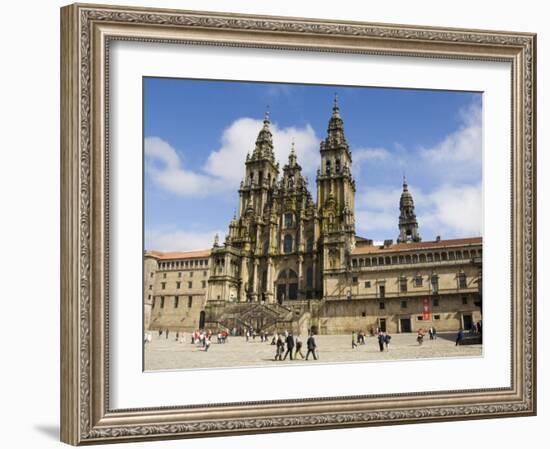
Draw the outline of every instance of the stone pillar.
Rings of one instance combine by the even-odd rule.
[[[267,282],[266,291],[267,289],[266,296],[267,296],[266,301],[267,303],[271,303],[275,302],[274,285],[274,271],[273,262],[271,258],[269,256],[267,264]]]
[[[259,262],[258,258],[253,260],[252,282],[252,297],[254,301],[258,301],[258,270]]]
[[[240,278],[241,280],[241,284],[240,288],[238,301],[241,302],[245,302],[246,300],[246,294],[245,285],[247,282],[249,276],[247,259],[246,257],[242,257],[241,262],[241,271],[240,269],[241,274]]]
[[[317,255],[315,254],[313,255],[312,270],[312,284],[314,291],[319,289],[317,285],[317,277],[316,273],[317,269]]]
[[[303,272],[303,256],[301,255],[299,255],[298,262],[298,288],[299,290],[304,287]]]

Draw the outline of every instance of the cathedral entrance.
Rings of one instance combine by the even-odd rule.
[[[411,319],[409,318],[400,318],[400,332],[403,333],[408,333],[412,332]]]
[[[199,329],[204,329],[205,323],[205,311],[201,311],[199,317]]]
[[[276,281],[276,285],[277,303],[282,304],[286,299],[290,300],[294,300],[298,299],[298,277],[295,271],[291,269],[286,270],[282,270],[279,275]]]

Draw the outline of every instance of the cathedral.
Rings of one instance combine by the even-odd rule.
[[[269,118],[266,114],[252,153],[246,156],[244,175],[239,188],[239,205],[222,243],[217,235],[211,249],[186,253],[146,251],[144,261],[144,307],[146,329],[170,328],[189,331],[200,328],[223,329],[239,332],[246,328],[268,331],[290,330],[300,333],[338,333],[377,329],[393,332],[411,332],[419,328],[433,326],[441,330],[467,328],[481,319],[482,238],[478,237],[422,242],[413,199],[405,178],[400,200],[396,242],[386,239],[382,245],[358,236],[355,231],[355,199],[356,187],[352,172],[352,153],[346,139],[339,105],[335,99],[325,138],[320,144],[320,166],[317,171],[315,200],[310,192],[293,144],[282,171],[275,157]]]

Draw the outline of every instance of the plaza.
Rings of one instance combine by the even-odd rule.
[[[205,352],[201,347],[191,343],[190,334],[185,333],[185,343],[176,341],[176,332],[170,332],[167,339],[164,334],[153,333],[152,342],[144,344],[144,367],[146,371],[165,370],[260,366],[286,366],[298,364],[318,364],[344,362],[370,362],[374,361],[416,359],[458,357],[482,357],[482,345],[465,345],[455,346],[455,333],[440,333],[437,339],[431,341],[426,334],[422,346],[416,342],[416,334],[410,333],[393,335],[388,349],[380,353],[377,337],[366,336],[365,343],[352,350],[351,335],[321,335],[315,336],[318,352],[318,361],[311,358],[306,361],[299,358],[295,360],[274,361],[276,346],[271,344],[271,336],[267,342],[261,342],[259,337],[246,341],[245,337],[229,337],[226,343],[219,345],[213,335],[211,347]],[[307,338],[301,337],[303,344],[302,351],[305,357],[307,350],[305,342]]]

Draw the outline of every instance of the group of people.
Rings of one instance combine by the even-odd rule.
[[[305,357],[302,351],[303,343],[299,334],[295,336],[287,331],[282,334],[274,334],[271,344],[276,346],[276,351],[274,359],[275,361],[280,360],[278,361],[286,360],[287,356],[289,356],[290,360],[297,360],[299,355],[301,359],[308,360],[310,355],[316,360],[318,359],[317,346],[313,333],[310,334],[306,342],[307,351]]]
[[[416,339],[419,345],[422,345],[426,331],[425,329],[421,328],[420,328],[417,333],[417,337]],[[430,340],[436,340],[437,338],[437,333],[436,329],[432,325],[427,331]]]
[[[226,329],[221,330],[215,334],[210,330],[198,329],[190,333],[190,343],[195,345],[205,351],[207,352],[212,342],[214,335],[218,344],[225,344],[228,340],[230,334],[228,330]],[[183,331],[176,331],[175,336],[175,341],[181,343],[186,343],[186,333]],[[170,333],[169,329],[159,329],[158,332],[159,339],[163,337],[168,340]],[[146,344],[152,342],[152,333],[147,331],[144,335],[144,341]]]
[[[379,346],[380,351],[388,350],[390,341],[392,337],[388,333],[384,332],[377,328],[377,339]],[[352,331],[352,349],[356,349],[360,345],[365,345],[365,334],[363,331],[359,331],[356,335],[356,331]],[[371,336],[375,336],[372,333]]]
[[[364,345],[365,343],[365,334],[363,331],[359,331],[356,336],[355,331],[353,331],[352,334],[352,349],[356,348],[359,345]]]
[[[246,329],[245,334],[245,338],[248,343],[252,337],[252,340],[255,340],[258,335],[259,335],[261,343],[269,341],[268,340],[268,333],[262,330],[258,332],[254,329]]]

